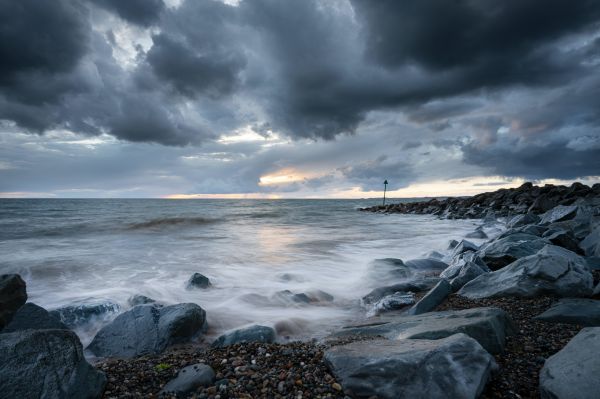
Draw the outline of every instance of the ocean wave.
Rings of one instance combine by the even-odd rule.
[[[130,230],[160,229],[165,227],[182,226],[188,226],[203,225],[215,223],[219,221],[218,219],[214,219],[201,217],[169,217],[165,218],[158,218],[143,222],[137,223],[133,223],[128,225],[127,229]]]

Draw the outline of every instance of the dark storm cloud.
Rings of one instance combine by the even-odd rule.
[[[390,185],[389,189],[394,190],[406,187],[412,181],[412,177],[414,173],[412,167],[409,163],[399,160],[393,160],[385,155],[381,155],[376,159],[341,168],[340,171],[347,179],[360,185],[363,190],[381,190],[384,180],[388,180]]]
[[[147,27],[155,23],[159,18],[165,7],[165,5],[162,0],[89,0],[98,6],[115,13],[125,20],[135,24]]]

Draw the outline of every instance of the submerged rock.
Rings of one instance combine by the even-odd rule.
[[[204,310],[198,305],[191,303],[185,303],[163,307],[156,305],[147,305],[137,306],[119,316],[111,323],[102,328],[96,335],[87,349],[97,356],[102,357],[115,357],[128,358],[150,354],[157,354],[163,351],[170,345],[188,342],[202,333],[206,328],[206,315]]]
[[[21,399],[38,398],[100,398],[103,392],[107,377],[101,372],[93,368],[84,358],[81,344],[77,336],[73,332],[66,330],[26,330],[0,335],[0,396],[4,398],[17,398]]]
[[[389,319],[382,317],[370,324],[349,326],[333,334],[334,337],[353,336],[381,336],[391,340],[414,339],[440,339],[458,333],[464,333],[475,339],[487,350],[491,353],[501,353],[504,349],[506,336],[513,333],[514,329],[512,322],[507,314],[502,309],[485,307],[454,311],[432,312],[419,315],[396,317]]]
[[[424,258],[420,259],[415,259],[406,261],[405,265],[411,269],[419,271],[430,271],[443,270],[448,267],[448,264],[438,259],[428,258]]]
[[[597,399],[600,391],[600,355],[600,327],[589,327],[582,330],[560,351],[547,359],[540,373],[540,393],[542,399]]]
[[[133,307],[134,306],[145,304],[155,303],[156,301],[153,299],[143,295],[137,294],[135,294],[128,298],[128,304]]]
[[[180,370],[175,378],[169,381],[159,393],[159,396],[164,395],[170,395],[181,396],[195,392],[197,388],[211,386],[215,380],[215,371],[209,366],[202,363],[191,365]]]
[[[192,289],[196,288],[205,289],[211,287],[212,285],[209,279],[205,276],[199,273],[194,273],[190,278],[187,283],[187,289]]]
[[[99,321],[107,321],[120,311],[120,306],[116,303],[109,301],[103,301],[105,302],[93,303],[86,303],[70,305],[53,310],[49,312],[51,315],[59,319],[59,320],[70,328],[75,328],[90,322]]]
[[[16,312],[27,300],[26,285],[25,283],[18,274],[5,274],[0,276],[0,330],[9,323]]]
[[[487,234],[484,232],[482,227],[481,226],[476,229],[476,230],[472,232],[467,234],[465,237],[467,238],[480,239],[484,239],[488,238]]]
[[[252,326],[236,330],[222,335],[212,343],[212,347],[224,347],[243,342],[254,342],[271,343],[275,341],[276,335],[275,330],[270,327],[259,325],[254,325]]]
[[[325,352],[325,360],[343,387],[344,392],[354,397],[376,397],[382,399],[413,398],[459,398],[463,399],[476,398],[482,393],[492,371],[498,368],[493,358],[473,339],[463,334],[456,334],[449,337],[437,340],[361,341],[331,348]]]
[[[585,326],[600,326],[600,300],[577,298],[570,298],[566,299],[562,299],[555,303],[547,310],[534,318],[548,322],[575,324]]]
[[[47,310],[33,303],[26,303],[16,312],[11,321],[0,333],[5,333],[33,329],[37,330],[50,329],[68,329],[68,327],[57,318],[49,313]]]
[[[404,308],[415,303],[415,298],[413,293],[397,292],[386,296],[382,298],[378,301],[373,304],[367,313],[367,316],[371,316],[386,312],[392,310],[396,310]]]
[[[363,304],[367,305],[375,303],[384,297],[392,294],[396,292],[411,292],[415,293],[427,290],[433,287],[441,279],[437,278],[431,277],[429,278],[422,278],[411,281],[377,288],[373,290],[368,294],[362,298]]]
[[[556,295],[563,297],[582,297],[589,296],[593,289],[593,279],[586,262],[583,258],[576,254],[563,248],[547,244],[543,249],[533,255],[522,258],[495,272],[483,274],[463,286],[457,294],[472,299],[507,296],[534,297],[544,294]]]
[[[422,298],[412,307],[411,307],[407,313],[411,315],[417,315],[428,312],[433,311],[438,305],[442,303],[447,296],[452,292],[452,287],[448,281],[444,279],[442,279]]]

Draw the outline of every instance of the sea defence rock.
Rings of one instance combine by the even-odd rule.
[[[600,258],[600,223],[596,223],[598,224],[594,225],[591,231],[579,244],[580,247],[584,252],[586,256]]]
[[[120,306],[116,303],[106,300],[108,301],[93,302],[89,302],[78,304],[74,304],[49,311],[51,315],[57,318],[66,325],[71,328],[75,328],[90,322],[97,321],[108,321],[116,315],[120,310]]]
[[[192,393],[200,387],[206,387],[212,385],[215,380],[215,372],[211,367],[205,364],[200,363],[188,366],[180,370],[175,378],[169,381],[159,393],[159,396],[164,395],[173,395],[177,397]]]
[[[462,239],[456,246],[455,246],[451,254],[452,258],[456,257],[461,254],[468,251],[476,251],[480,248],[477,245],[467,240]]]
[[[0,330],[11,321],[14,314],[27,300],[26,285],[25,283],[18,274],[5,274],[0,276]]]
[[[563,230],[551,230],[546,233],[542,236],[553,244],[567,249],[578,254],[582,255],[583,251],[579,247],[578,242],[569,231]]]
[[[49,313],[47,310],[33,303],[26,303],[16,312],[11,321],[0,333],[8,333],[18,331],[33,329],[37,330],[52,329],[68,329],[68,327],[57,318]]]
[[[153,303],[157,302],[153,299],[143,295],[137,294],[135,294],[128,298],[128,304],[133,307],[134,306]]]
[[[577,214],[579,207],[574,205],[567,206],[560,205],[553,208],[542,215],[539,224],[544,225],[558,222],[573,219]]]
[[[526,297],[530,298],[545,294],[555,295],[563,297],[586,297],[592,295],[593,285],[593,278],[584,258],[563,248],[547,244],[543,249],[533,255],[522,258],[495,272],[483,274],[466,284],[458,291],[459,295],[472,299],[508,296]]]
[[[473,339],[463,334],[456,334],[449,337],[437,340],[406,340],[392,341],[382,340],[354,342],[346,345],[333,347],[325,352],[325,360],[334,374],[341,383],[345,393],[350,396],[363,398],[376,397],[382,399],[417,398],[477,398],[482,392],[491,374],[498,367],[493,358]]]
[[[450,283],[446,280],[442,279],[420,300],[406,312],[410,315],[417,315],[429,312],[434,310],[439,304],[443,302],[446,297],[452,292],[452,287]]]
[[[380,314],[389,311],[402,309],[415,303],[415,297],[413,293],[397,292],[384,297],[372,305],[367,313],[367,316],[372,316]]]
[[[81,344],[77,336],[73,332],[66,330],[28,330],[0,335],[0,397],[25,399],[34,398],[98,398],[102,395],[106,381],[106,376],[101,372],[93,368],[84,358]]]
[[[448,264],[438,259],[433,258],[429,257],[429,258],[414,259],[404,262],[405,266],[416,271],[434,271],[438,270],[439,271],[443,270],[448,267]]]
[[[188,342],[202,333],[206,328],[206,313],[200,306],[191,303],[180,304],[162,307],[154,304],[137,306],[120,315],[98,332],[87,349],[99,357],[111,357],[128,358],[150,354],[158,354],[171,345]]]
[[[527,213],[525,214],[518,215],[512,218],[506,225],[510,228],[515,228],[527,225],[539,223],[540,217],[532,213]]]
[[[196,288],[205,289],[211,287],[212,285],[209,279],[205,276],[199,273],[194,273],[190,278],[187,283],[186,289],[192,289]]]
[[[349,326],[333,334],[333,337],[339,337],[356,335],[361,336],[382,336],[390,340],[407,339],[440,339],[458,333],[464,333],[475,339],[490,353],[501,353],[505,345],[506,336],[512,334],[514,330],[513,324],[506,312],[498,308],[485,307],[454,311],[431,312],[419,315],[396,317],[388,319],[383,317],[369,324]]]
[[[534,254],[544,247],[549,242],[536,236],[522,233],[517,233],[495,240],[491,241],[483,245],[478,253],[488,267],[492,270],[497,270],[504,267],[518,259]]]
[[[555,303],[547,310],[534,318],[540,320],[549,322],[575,324],[585,326],[591,326],[600,327],[600,300],[593,299],[573,298],[562,299]]]
[[[476,230],[472,232],[465,235],[466,238],[479,239],[484,239],[488,238],[487,234],[484,232],[482,227],[480,225]]]
[[[479,265],[473,262],[468,262],[462,266],[458,274],[453,278],[449,281],[452,291],[456,292],[466,284],[480,275],[489,272],[489,269],[483,268]]]
[[[412,281],[395,284],[374,289],[362,298],[363,304],[367,305],[375,303],[384,297],[392,294],[396,292],[413,292],[413,293],[425,291],[433,287],[439,280],[439,278],[433,277],[426,277],[424,278],[420,278]]]
[[[258,325],[254,325],[252,326],[236,330],[222,335],[212,343],[212,347],[224,347],[243,342],[252,342],[271,343],[275,341],[276,335],[275,330],[270,327]]]
[[[407,278],[413,275],[414,273],[401,259],[393,258],[382,258],[380,259],[376,259],[369,263],[366,277],[370,280],[375,282],[382,281],[396,281]]]
[[[600,391],[600,355],[600,327],[589,327],[582,330],[559,352],[547,359],[540,373],[540,393],[542,399],[597,399]]]

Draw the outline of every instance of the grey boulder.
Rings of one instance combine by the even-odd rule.
[[[449,294],[452,293],[452,287],[448,281],[444,279],[442,279],[422,298],[413,306],[406,312],[410,315],[417,315],[429,312],[434,310],[438,305],[442,303]]]
[[[577,240],[574,238],[570,232],[563,230],[552,230],[543,235],[544,238],[548,240],[553,244],[567,249],[571,251],[579,254],[583,254],[583,251],[579,247]]]
[[[482,227],[481,226],[476,229],[476,230],[472,232],[467,234],[465,237],[467,238],[480,239],[484,239],[488,238],[487,234],[484,232]]]
[[[585,326],[600,326],[600,300],[577,298],[562,299],[555,303],[547,310],[534,318],[548,322],[574,324]]]
[[[362,298],[362,302],[366,305],[375,303],[384,297],[392,294],[396,292],[411,292],[415,293],[427,290],[433,287],[439,280],[439,278],[431,277],[426,278],[422,278],[411,281],[395,284],[374,289]]]
[[[586,256],[600,258],[600,224],[597,224],[592,230],[579,244],[580,247],[584,252]]]
[[[549,242],[536,236],[523,233],[516,233],[490,242],[482,246],[479,253],[482,259],[491,270],[498,270],[519,259],[536,253]]]
[[[95,369],[85,360],[81,344],[77,336],[73,332],[66,330],[29,330],[0,335],[0,397],[7,398],[31,399],[36,398],[98,398],[102,395],[106,381],[106,376],[102,372]]]
[[[378,301],[373,304],[367,313],[367,316],[371,316],[380,314],[388,311],[402,309],[415,303],[415,297],[413,293],[396,292],[382,298]]]
[[[133,307],[134,306],[153,303],[157,302],[153,299],[143,295],[137,294],[135,294],[128,298],[128,304]]]
[[[453,249],[452,254],[452,258],[453,258],[467,251],[476,251],[480,248],[477,245],[467,240],[462,239]]]
[[[35,330],[52,329],[69,329],[66,325],[62,323],[59,319],[52,315],[45,309],[33,303],[26,303],[16,312],[11,321],[0,333],[6,333],[24,330],[35,329]]]
[[[276,333],[274,329],[268,326],[254,325],[252,326],[236,330],[222,335],[213,342],[212,347],[218,348],[219,347],[224,347],[244,342],[252,342],[271,343],[275,341]]]
[[[187,289],[192,289],[196,288],[205,289],[211,287],[212,285],[209,279],[205,276],[199,273],[194,273],[190,278],[187,283]]]
[[[50,311],[50,314],[58,319],[70,328],[75,328],[88,323],[99,321],[106,322],[112,319],[120,310],[120,306],[116,303],[107,300],[107,301],[86,302],[84,303],[70,305],[53,310]]]
[[[488,353],[473,339],[463,334],[456,334],[449,337],[437,340],[363,341],[335,347],[327,350],[324,357],[326,362],[339,381],[347,395],[360,398],[375,397],[382,399],[419,398],[477,398],[482,392],[491,374],[497,367],[493,357]]]
[[[414,270],[419,271],[430,271],[443,270],[448,267],[448,264],[444,262],[437,259],[431,258],[423,258],[421,259],[414,259],[404,262],[407,267]]]
[[[391,340],[414,339],[440,339],[458,333],[464,333],[475,339],[490,353],[501,353],[504,349],[506,336],[512,334],[514,330],[513,324],[506,312],[498,308],[473,308],[464,310],[454,311],[431,312],[418,315],[388,318],[381,317],[368,324],[349,326],[333,334],[333,337],[356,336],[381,336]]]
[[[597,399],[600,391],[600,355],[600,327],[589,327],[582,330],[559,352],[547,359],[540,373],[540,393],[542,399]]]
[[[579,206],[573,205],[566,206],[564,205],[558,205],[545,213],[541,216],[540,225],[549,224],[572,219],[575,218],[579,209]]]
[[[536,215],[532,213],[526,213],[528,214],[524,214],[518,215],[514,217],[508,222],[507,226],[510,228],[515,228],[528,225],[535,224],[540,220],[539,216]]]
[[[591,295],[593,288],[593,278],[584,258],[563,248],[547,244],[543,249],[533,255],[522,258],[497,271],[483,274],[466,284],[458,291],[459,295],[472,299],[507,296],[526,297],[535,297],[543,294],[547,294],[565,297],[586,297]]]
[[[463,286],[480,275],[489,272],[489,269],[483,268],[479,265],[473,262],[468,262],[462,266],[458,274],[453,278],[449,281],[451,288],[453,292],[458,291]]]
[[[27,300],[26,285],[25,283],[18,274],[5,274],[0,276],[0,330],[9,323],[16,312]]]
[[[88,348],[94,355],[101,357],[112,357],[129,358],[149,354],[158,354],[171,345],[188,342],[202,333],[206,328],[206,315],[204,310],[198,305],[191,303],[184,303],[175,305],[163,307],[154,304],[137,306],[119,316],[113,321],[101,329],[94,338]]]
[[[200,363],[188,366],[180,370],[175,378],[169,381],[159,393],[159,395],[171,395],[180,396],[192,393],[200,387],[206,387],[212,385],[215,380],[215,372],[211,367],[205,364]]]

